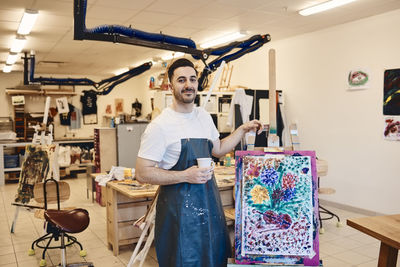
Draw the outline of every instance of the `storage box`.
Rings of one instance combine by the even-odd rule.
[[[9,117],[0,117],[0,132],[7,131],[12,131],[13,129],[13,122],[11,118]]]
[[[4,168],[17,168],[19,165],[19,155],[4,155]]]

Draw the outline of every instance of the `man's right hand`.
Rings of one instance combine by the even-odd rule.
[[[213,172],[213,168],[212,166],[208,167],[199,167],[196,165],[193,166],[183,171],[185,179],[184,183],[185,182],[196,184],[203,184],[205,183],[212,178]]]

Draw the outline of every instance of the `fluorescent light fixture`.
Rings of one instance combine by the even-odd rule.
[[[306,16],[321,12],[334,8],[350,3],[357,0],[332,0],[304,9],[299,11],[299,14],[303,16]]]
[[[26,38],[23,36],[17,36],[13,41],[11,45],[11,47],[10,51],[16,53],[18,53],[22,51],[23,47],[24,47],[26,42]]]
[[[32,10],[29,9],[25,10],[24,14],[20,22],[19,27],[17,33],[22,35],[26,35],[30,33],[34,25],[38,15],[38,11],[36,10]]]
[[[204,43],[199,45],[201,46],[199,47],[206,48],[207,48],[215,46],[229,42],[236,40],[247,35],[248,34],[244,31],[239,31],[241,32],[235,32],[218,38]]]
[[[170,60],[174,58],[178,58],[184,56],[184,53],[182,52],[173,52],[175,53],[165,55],[160,58],[165,61],[166,61]]]
[[[12,69],[12,65],[10,65],[6,64],[3,69],[3,72],[6,73],[10,73]]]
[[[126,68],[122,68],[115,71],[114,72],[115,75],[119,75],[130,70],[129,69],[128,67],[124,67]]]
[[[18,53],[10,53],[8,56],[7,61],[6,59],[6,64],[11,65],[15,63],[17,61],[18,57]]]

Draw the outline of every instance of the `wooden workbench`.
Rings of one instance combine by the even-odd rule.
[[[124,182],[111,181],[107,183],[107,201],[106,205],[107,209],[107,233],[108,247],[113,250],[113,255],[118,255],[120,246],[129,245],[137,242],[141,234],[141,230],[133,225],[136,220],[145,214],[157,190],[158,186],[147,185],[144,187],[128,185]],[[215,174],[221,197],[222,203],[225,209],[232,209],[234,206],[233,194],[234,178],[234,167],[227,168],[225,167],[216,167]]]
[[[350,219],[347,220],[347,224],[352,227],[381,241],[378,263],[378,267],[395,267],[397,262],[398,251],[400,248],[400,214],[395,215],[379,216]]]

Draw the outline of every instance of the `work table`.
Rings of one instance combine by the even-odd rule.
[[[370,217],[347,219],[347,224],[352,227],[360,231],[377,239],[381,242],[378,263],[378,267],[395,267],[396,265],[398,255],[398,251],[400,248],[400,214],[395,215],[377,216]]]
[[[107,213],[107,237],[109,249],[113,250],[114,255],[118,255],[120,246],[133,244],[137,242],[141,234],[141,230],[133,225],[135,221],[145,214],[150,204],[156,193],[158,186],[154,185],[146,185],[140,184],[135,181],[123,180],[125,181],[111,181],[107,183],[106,203]],[[231,209],[234,207],[233,192],[234,183],[235,183],[234,167],[225,167],[216,167],[214,171],[221,198],[222,204],[224,208]]]

